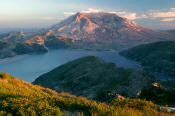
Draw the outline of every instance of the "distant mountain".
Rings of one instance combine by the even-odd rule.
[[[151,87],[153,83],[157,81],[157,80],[152,74],[144,72],[140,70],[134,69],[128,69],[120,68],[116,66],[112,63],[107,63],[105,62],[101,59],[97,57],[92,56],[88,56],[68,63],[57,68],[56,68],[48,73],[45,74],[36,79],[33,83],[36,84],[41,85],[44,87],[53,89],[57,91],[65,91],[80,96],[84,96],[91,99],[96,99],[104,101],[108,99],[109,99],[108,93],[116,94],[120,94],[129,97],[133,97],[137,96],[137,93],[144,89]]]
[[[12,57],[18,55],[31,54],[38,53],[42,53],[47,52],[47,48],[44,47],[44,46],[36,44],[30,44],[22,43],[18,43],[12,42],[14,43],[8,42],[0,41],[0,59],[6,58],[8,57]]]
[[[49,49],[55,49],[64,48],[71,47],[72,45],[72,39],[61,36],[58,36],[46,34],[47,35],[38,35],[34,36],[29,39],[25,40],[24,44],[25,43],[30,44],[37,44],[42,45]]]
[[[24,41],[25,35],[23,32],[16,32],[12,33],[2,34],[1,33],[0,38],[1,41],[10,42],[19,42]]]
[[[13,33],[20,32],[21,31],[25,33],[31,33],[36,32],[42,29],[43,28],[1,28],[0,26],[0,34]]]
[[[131,49],[120,52],[120,55],[122,55],[126,57],[136,61],[143,65],[146,70],[150,70],[156,72],[162,73],[169,76],[173,78],[175,78],[175,42],[173,41],[167,41],[165,42],[159,42],[148,44],[142,45],[132,48]]]
[[[18,55],[28,54],[39,53],[47,52],[49,49],[53,49],[66,48],[71,46],[72,45],[72,41],[71,39],[60,36],[50,35],[48,34],[44,35],[43,30],[40,32],[31,33],[17,32],[5,34],[1,34],[0,37],[0,59],[6,58],[8,57],[12,57]]]
[[[62,36],[73,39],[74,43],[74,44],[79,45],[83,47],[90,47],[88,46],[95,47],[103,47],[116,48],[120,47],[118,48],[124,47],[122,46],[129,47],[134,46],[140,44],[153,42],[158,41],[162,41],[170,39],[172,39],[172,35],[171,37],[168,33],[166,33],[145,28],[125,18],[123,18],[115,14],[109,13],[99,12],[101,13],[85,13],[81,12],[83,13],[78,13],[64,20],[58,24],[50,28],[48,32],[49,32],[57,36],[57,35]]]

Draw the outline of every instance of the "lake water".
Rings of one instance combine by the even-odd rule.
[[[63,64],[78,58],[86,56],[97,56],[103,58],[105,61],[110,62],[117,64],[117,66],[127,68],[141,68],[141,66],[135,62],[127,59],[119,55],[118,52],[114,51],[107,51],[103,52],[97,51],[75,50],[52,50],[47,53],[43,54],[30,55],[18,56],[11,58],[0,60],[0,72],[6,72],[23,80],[30,82],[34,81],[37,77]]]

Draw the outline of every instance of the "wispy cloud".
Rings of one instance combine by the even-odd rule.
[[[112,13],[120,16],[126,18],[130,20],[140,19],[144,18],[148,18],[148,16],[144,14],[138,15],[137,13],[133,13],[124,11],[106,11],[101,9],[89,8],[87,10],[83,10],[79,12],[88,13],[92,13],[105,12]],[[76,14],[76,12],[64,12],[64,14],[66,17],[69,16]]]
[[[80,12],[86,13],[90,13],[95,12],[95,13],[100,12],[106,12],[115,14],[128,19],[130,20],[145,19],[155,19],[159,18],[160,21],[166,22],[170,22],[175,21],[175,8],[170,8],[170,9],[166,11],[156,10],[151,10],[151,11],[144,14],[138,14],[135,12],[119,11],[106,11],[102,9],[89,8],[86,10],[81,10]],[[43,20],[49,20],[47,21],[51,20],[49,21],[54,20],[60,20],[60,18],[52,17],[44,17]],[[76,12],[69,11],[71,12],[64,12],[64,17],[66,17],[76,14]]]
[[[91,13],[94,12],[92,13],[97,12],[95,13],[99,12],[103,12],[103,10],[91,8],[86,9],[88,10],[83,10],[79,12],[87,13]],[[64,12],[64,14],[66,17],[76,14],[78,12]]]
[[[113,11],[108,13],[113,13],[125,18],[129,19],[130,20],[140,19],[144,18],[148,18],[148,16],[144,14],[140,15],[139,15],[136,13],[132,13],[124,11],[119,12]]]
[[[175,17],[175,8],[171,8],[167,11],[151,11],[149,15],[153,18],[166,18]]]
[[[161,21],[166,22],[170,22],[175,21],[175,18],[164,18],[166,19],[162,19]]]
[[[88,8],[88,10],[84,10],[80,12],[88,13],[97,12],[95,13],[102,12],[104,11],[100,9]]]
[[[171,8],[171,10],[175,11],[175,8]]]
[[[88,8],[88,10],[81,11],[83,12],[86,13],[97,12],[95,13],[100,12],[106,12],[116,14],[122,17],[126,18],[130,20],[133,20],[142,18],[146,18],[148,17],[144,14],[140,15],[137,15],[137,13],[133,13],[124,11],[107,11],[100,9]]]
[[[151,10],[149,14],[148,13],[149,17],[149,18],[158,19],[160,19],[160,21],[165,22],[171,22],[175,21],[175,8],[171,8],[165,11],[159,10]]]
[[[153,12],[155,13],[151,13],[151,16],[154,18],[160,18],[171,17],[175,17],[175,12]]]
[[[69,16],[76,14],[76,12],[64,12],[64,15],[68,17]]]
[[[108,13],[113,13],[122,17],[126,18],[130,20],[134,20],[137,19],[137,14],[135,13],[128,13],[124,11],[120,12],[110,12]]]

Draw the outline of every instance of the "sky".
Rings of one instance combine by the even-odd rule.
[[[162,30],[171,29],[175,29],[175,0],[0,0],[0,28],[45,28],[53,25],[70,16],[71,15],[75,14],[77,12],[104,12],[115,13],[130,20],[134,21],[136,23],[149,28],[153,29]]]

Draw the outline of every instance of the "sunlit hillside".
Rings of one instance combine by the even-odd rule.
[[[6,73],[1,73],[0,76],[0,115],[3,116],[17,116],[15,115],[22,116],[54,116],[77,115],[81,116],[85,115],[102,116],[151,116],[155,115],[164,116],[170,116],[174,114],[168,113],[158,112],[159,106],[154,104],[151,102],[147,102],[142,100],[118,99],[112,100],[112,102],[108,104],[104,103],[100,103],[95,101],[92,101],[82,97],[76,97],[67,93],[61,92],[63,93],[58,93],[52,90],[35,85],[33,85],[22,80],[18,80],[17,78],[10,75]]]

